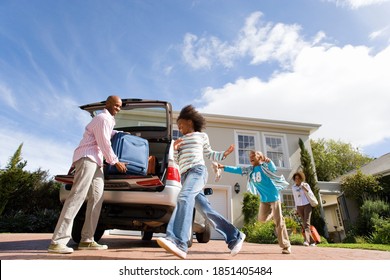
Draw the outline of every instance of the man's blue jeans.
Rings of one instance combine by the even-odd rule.
[[[195,197],[201,192],[207,181],[207,168],[203,165],[196,165],[181,175],[182,188],[178,196],[177,203],[169,222],[166,233],[166,238],[174,243],[180,249],[185,252],[189,251],[187,242],[192,235],[192,230],[193,214],[195,202]]]

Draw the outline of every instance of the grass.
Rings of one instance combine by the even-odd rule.
[[[377,250],[382,251],[390,251],[390,245],[380,244],[359,243],[332,243],[330,244],[317,244],[318,247],[340,248],[357,249]]]

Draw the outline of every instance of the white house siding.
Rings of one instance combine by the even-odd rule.
[[[292,184],[291,177],[297,171],[300,165],[300,151],[298,143],[300,138],[303,140],[307,149],[311,154],[310,139],[310,135],[321,126],[314,124],[298,123],[290,122],[228,116],[203,114],[207,122],[207,126],[205,131],[209,136],[211,145],[214,150],[223,151],[232,144],[236,143],[236,139],[237,132],[247,132],[254,136],[256,140],[256,149],[265,152],[264,142],[264,134],[281,136],[285,142],[285,149],[287,164],[286,168],[279,168],[279,174],[283,174],[288,181]],[[227,198],[226,205],[222,206],[223,202],[220,199],[222,195],[217,194],[217,202],[213,205],[213,198],[208,197],[214,208],[224,210],[226,206],[230,207],[229,214],[225,216],[228,220],[233,222],[237,227],[243,226],[242,203],[243,194],[246,190],[247,182],[246,176],[241,176],[227,173],[223,173],[218,185],[227,186],[234,186],[237,182],[240,186],[241,190],[237,195],[232,189],[229,196],[232,198]],[[228,165],[238,165],[238,159],[236,153],[233,153],[221,163]],[[210,161],[206,160],[206,164],[209,172],[208,186],[216,185]],[[177,113],[173,116],[177,118]]]

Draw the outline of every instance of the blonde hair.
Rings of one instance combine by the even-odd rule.
[[[249,153],[250,154],[254,154],[260,156],[262,159],[264,156],[264,154],[262,152],[254,150],[250,150]]]

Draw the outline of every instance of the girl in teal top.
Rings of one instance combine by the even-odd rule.
[[[268,221],[272,216],[275,222],[279,246],[282,248],[282,254],[291,254],[291,246],[288,235],[287,230],[282,213],[279,191],[289,185],[288,182],[283,177],[276,174],[277,169],[273,162],[258,151],[251,151],[249,156],[251,164],[252,165],[247,167],[233,166],[225,166],[218,163],[218,168],[222,168],[226,172],[237,174],[246,175],[248,176],[248,185],[249,189],[252,193],[256,192],[260,194],[260,207],[258,220],[262,222]]]
[[[250,190],[256,190],[260,194],[260,198],[262,202],[272,202],[276,201],[280,199],[279,191],[283,188],[279,182],[274,182],[275,179],[271,179],[271,177],[267,176],[266,171],[275,173],[277,171],[276,167],[272,161],[267,162],[269,163],[262,163],[261,165],[244,167],[236,166],[224,166],[224,171],[231,173],[244,175],[248,175],[248,182]]]

